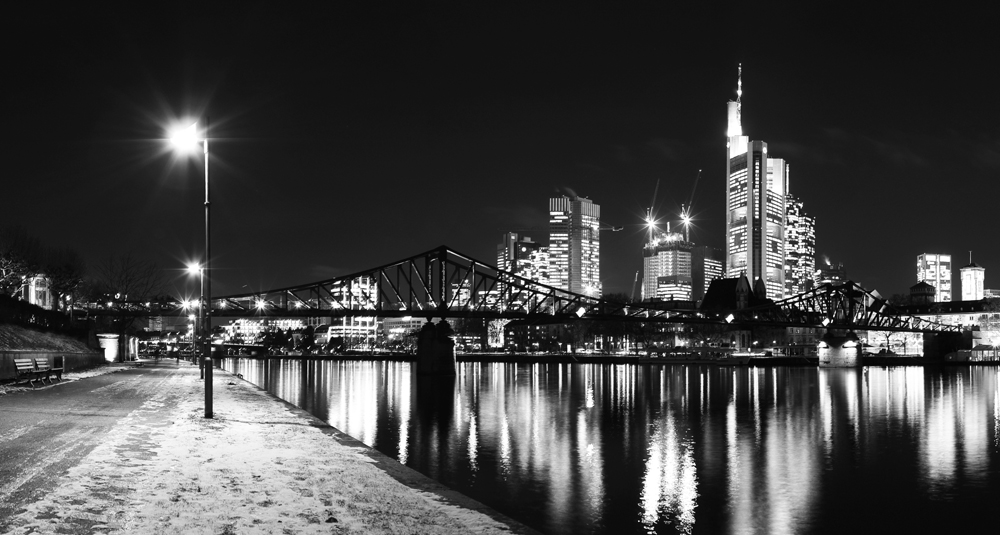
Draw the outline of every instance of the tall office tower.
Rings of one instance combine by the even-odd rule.
[[[985,269],[972,261],[970,251],[970,263],[960,269],[961,287],[963,301],[969,301],[982,300],[984,297],[984,283]]]
[[[725,269],[727,278],[735,278],[745,273],[753,285],[758,278],[765,283],[768,298],[780,299],[785,293],[785,196],[788,184],[788,164],[782,159],[768,157],[767,143],[751,139],[743,134],[741,118],[741,103],[742,87],[740,70],[736,101],[728,102],[726,217],[726,246]]]
[[[805,214],[803,210],[803,202],[789,194],[786,198],[785,292],[786,297],[802,294],[813,289],[815,272],[815,219]]]
[[[691,249],[691,301],[700,301],[705,298],[705,293],[714,280],[722,278],[722,255],[722,251],[705,245]]]
[[[650,242],[646,243],[643,249],[643,280],[641,296],[644,302],[653,298],[690,300],[692,283],[692,254],[693,244],[684,240],[684,236],[679,232],[666,232],[654,231]],[[665,285],[663,291],[658,290],[661,284]]]
[[[917,282],[927,282],[936,288],[935,302],[950,302],[952,297],[952,287],[951,279],[952,275],[951,264],[951,256],[947,254],[931,254],[925,253],[917,257]]]
[[[536,250],[530,251],[528,257],[520,261],[517,274],[520,276],[545,285],[551,285],[550,274],[550,266],[551,262],[548,247],[538,247]]]
[[[600,297],[602,293],[602,287],[600,279],[600,245],[599,241],[600,219],[600,206],[585,198],[564,196],[549,199],[550,218],[549,227],[550,282],[553,286],[577,293]]]
[[[723,262],[720,260],[721,256],[721,251],[708,246],[700,246],[692,248],[692,291],[691,300],[696,301],[701,301],[704,297],[705,293],[713,280],[723,277]]]
[[[524,263],[528,261],[532,253],[542,247],[541,244],[533,241],[530,237],[524,236],[519,237],[517,233],[509,232],[503,235],[501,243],[497,245],[497,268],[520,276],[524,276],[519,272],[523,270]]]

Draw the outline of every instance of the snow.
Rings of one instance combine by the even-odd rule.
[[[130,367],[135,367],[136,363],[112,363],[108,364],[80,370],[69,371],[62,373],[62,381],[53,381],[52,385],[44,384],[39,382],[35,384],[35,389],[46,388],[68,382],[110,373],[114,373]],[[14,384],[13,380],[5,384],[0,384],[0,395],[17,392],[25,390],[31,390],[32,386],[24,382]]]
[[[413,488],[397,480],[376,464],[396,461],[380,458],[370,450],[248,383],[218,370],[213,381],[215,418],[204,419],[204,392],[197,373],[166,374],[147,402],[117,423],[105,441],[59,479],[57,487],[29,506],[13,520],[14,534],[66,532],[69,528],[94,533],[335,533],[356,534],[437,533],[510,533],[509,527],[485,514],[454,503],[435,493]],[[114,365],[99,370],[115,371]]]
[[[65,335],[37,330],[11,324],[0,324],[0,350],[64,351],[82,352],[91,351],[84,341]]]

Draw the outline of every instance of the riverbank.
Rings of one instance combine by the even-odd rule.
[[[733,358],[728,359],[712,358],[652,357],[633,355],[555,354],[463,353],[455,355],[457,362],[540,364],[553,363],[606,364],[698,365],[719,365],[764,367],[809,366],[819,366],[818,356],[754,356],[744,360]],[[226,358],[281,359],[301,360],[374,361],[416,362],[416,356],[408,354],[376,353],[351,353],[346,354],[274,355],[234,355]],[[908,356],[865,355],[862,359],[861,366],[928,366],[951,365],[994,365],[998,362],[945,361],[939,358]]]
[[[530,529],[397,463],[301,410],[220,369],[213,376],[215,418],[204,419],[204,390],[196,366],[167,360],[116,369],[119,373],[89,380],[65,381],[33,390],[19,388],[0,398],[0,409],[23,423],[7,419],[0,424],[2,470],[11,476],[0,490],[0,500],[6,509],[0,518],[0,532],[22,534],[43,532],[102,533],[454,533],[535,533]],[[138,406],[96,435],[88,420],[108,418],[94,403],[121,400],[123,396],[136,400]],[[52,445],[34,435],[62,428],[54,419],[68,418],[65,427],[76,428],[77,443],[65,452],[60,449],[64,436],[52,438]],[[45,475],[53,480],[30,492],[18,490],[29,488]]]

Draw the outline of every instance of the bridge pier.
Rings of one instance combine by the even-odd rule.
[[[429,321],[424,325],[419,334],[417,348],[417,374],[425,376],[429,375],[438,376],[455,376],[457,372],[457,365],[455,356],[454,341],[452,337],[453,330],[446,320],[442,319],[439,323],[435,324]]]
[[[819,367],[853,367],[860,366],[862,362],[862,347],[857,336],[854,332],[836,329],[829,329],[818,345]]]

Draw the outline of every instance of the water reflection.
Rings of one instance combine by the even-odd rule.
[[[838,533],[865,528],[897,531],[966,530],[993,522],[988,513],[1000,488],[998,433],[1000,429],[1000,372],[996,367],[940,368],[911,367],[848,369],[464,363],[457,378],[440,381],[416,377],[409,363],[229,359],[226,367],[309,411],[347,433],[414,468],[546,533]]]

